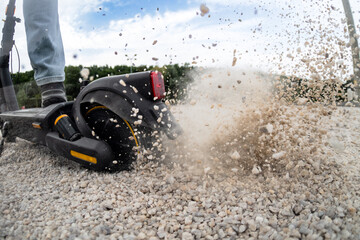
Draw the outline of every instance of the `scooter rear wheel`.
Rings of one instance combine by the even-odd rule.
[[[85,114],[85,119],[88,125],[92,130],[92,135],[96,138],[104,141],[109,144],[114,154],[115,160],[105,169],[112,171],[122,170],[126,170],[130,169],[132,163],[137,159],[139,152],[140,147],[137,135],[134,130],[130,123],[120,117],[110,110],[104,106],[92,106]]]

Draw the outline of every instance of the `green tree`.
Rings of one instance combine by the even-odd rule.
[[[189,73],[192,68],[188,65],[181,65],[176,64],[174,65],[167,65],[162,67],[156,66],[148,66],[142,65],[133,67],[133,72],[140,72],[148,70],[157,70],[163,73],[164,77],[167,94],[166,99],[176,102],[181,101],[186,96],[188,84],[193,81]],[[20,73],[12,75],[15,89],[17,93],[19,104],[26,107],[39,107],[41,100],[40,90],[37,86],[34,80],[33,71],[27,71],[29,72]],[[67,94],[68,100],[72,100],[76,98],[80,90],[81,85],[80,81],[81,77],[80,72],[83,68],[83,65],[77,66],[69,66],[65,67],[65,82],[64,82]],[[130,73],[130,66],[122,65],[111,67],[107,65],[103,66],[92,65],[94,66],[87,67],[90,71],[90,79],[96,79],[109,76],[126,74]]]
[[[68,98],[68,100],[73,100],[78,94],[80,90],[80,83],[79,79],[81,79],[81,77],[80,72],[83,67],[81,65],[79,66],[69,66],[65,67],[65,83],[64,81],[67,96]]]

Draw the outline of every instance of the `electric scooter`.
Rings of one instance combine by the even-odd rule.
[[[1,45],[0,68],[0,129],[2,137],[0,144],[2,149],[5,141],[14,141],[16,137],[47,146],[54,152],[69,159],[79,163],[88,168],[96,170],[118,170],[129,169],[132,162],[136,160],[141,146],[150,146],[153,135],[159,133],[165,133],[169,139],[174,139],[182,133],[181,128],[163,100],[165,96],[165,88],[163,76],[160,72],[151,71],[100,78],[85,86],[80,92],[75,101],[54,104],[44,108],[19,109],[9,69],[9,56],[14,44],[13,38],[16,23],[21,21],[14,16],[15,8],[15,0],[10,0],[7,8]]]

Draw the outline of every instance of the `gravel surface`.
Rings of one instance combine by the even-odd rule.
[[[265,105],[261,107],[255,105],[234,113],[234,118],[222,119],[221,127],[209,121],[200,121],[194,113],[201,109],[212,111],[227,112],[220,104],[215,106],[210,102],[207,107],[195,100],[188,105],[174,109],[186,133],[177,141],[164,141],[162,148],[168,150],[158,156],[147,153],[139,159],[132,171],[113,173],[100,173],[87,170],[72,162],[51,153],[47,148],[31,144],[20,139],[15,143],[7,143],[0,159],[0,238],[5,239],[300,239],[360,239],[360,164],[359,159],[360,147],[360,110],[356,108],[338,107]],[[189,128],[184,120],[186,112],[196,120],[191,123],[194,128]]]

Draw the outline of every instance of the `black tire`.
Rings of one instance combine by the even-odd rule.
[[[113,152],[114,156],[114,161],[105,169],[110,171],[127,170],[131,169],[131,164],[137,160],[140,149],[140,143],[138,139],[137,135],[134,130],[130,123],[120,117],[110,110],[103,106],[93,106],[84,114],[86,122],[93,132],[93,137],[104,141],[109,144]]]

